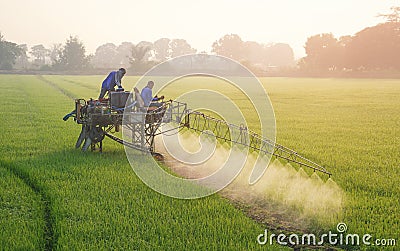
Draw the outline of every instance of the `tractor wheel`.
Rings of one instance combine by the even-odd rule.
[[[104,139],[105,135],[105,134],[102,128],[100,127],[92,127],[92,128],[89,132],[89,136],[92,142],[92,143],[96,143],[100,142]]]

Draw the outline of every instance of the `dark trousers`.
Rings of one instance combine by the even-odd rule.
[[[110,90],[109,90],[105,88],[101,88],[101,93],[100,91],[99,99],[104,98],[105,94],[110,91],[114,91],[115,89],[114,88]]]

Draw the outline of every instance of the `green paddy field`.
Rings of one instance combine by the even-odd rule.
[[[89,152],[85,153],[73,148],[81,128],[72,121],[63,122],[62,117],[73,109],[73,98],[84,98],[97,97],[104,76],[56,76],[0,75],[1,99],[0,126],[0,250],[241,250],[286,250],[281,246],[259,246],[256,237],[268,227],[252,219],[232,202],[218,194],[197,200],[179,200],[160,195],[143,184],[133,171],[127,160],[123,147],[105,138],[104,153]],[[295,150],[310,159],[328,168],[333,174],[333,180],[344,190],[345,197],[341,222],[347,223],[348,233],[369,234],[376,238],[396,239],[399,243],[400,210],[400,80],[380,79],[319,79],[297,78],[260,78],[273,104],[276,118],[277,142]],[[127,90],[135,84],[138,77],[124,77],[123,85]],[[145,167],[148,163],[138,153],[137,164]],[[378,249],[383,248],[361,246],[360,249]],[[173,96],[174,92],[166,90],[163,94]],[[197,80],[199,87],[204,87],[201,80]],[[329,227],[335,230],[336,224]],[[346,249],[359,247],[341,247]]]

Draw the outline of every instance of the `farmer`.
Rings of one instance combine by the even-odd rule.
[[[104,98],[105,94],[108,92],[116,90],[115,89],[116,84],[120,90],[121,88],[122,90],[121,80],[125,74],[126,72],[127,71],[123,68],[121,68],[117,71],[113,71],[110,73],[109,74],[104,81],[103,81],[99,98],[100,99]]]
[[[152,94],[152,89],[154,86],[154,82],[152,81],[148,81],[147,86],[143,88],[141,92],[141,96],[144,102],[144,106],[147,107],[158,107],[162,106],[162,103],[154,102],[151,101],[156,101],[164,99],[164,95],[159,98],[157,96],[153,97]]]

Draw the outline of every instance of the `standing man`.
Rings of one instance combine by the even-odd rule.
[[[113,71],[108,75],[104,81],[103,81],[99,98],[100,99],[104,98],[104,97],[107,92],[114,91],[117,84],[118,88],[122,88],[121,81],[126,72],[127,71],[123,68],[121,68],[117,71]]]
[[[163,104],[159,103],[153,102],[151,101],[157,101],[161,99],[164,99],[164,96],[163,96],[159,98],[156,95],[153,99],[152,93],[152,89],[154,86],[154,82],[149,80],[147,86],[143,88],[141,92],[141,96],[144,102],[144,107],[148,107],[153,106],[159,107]]]

